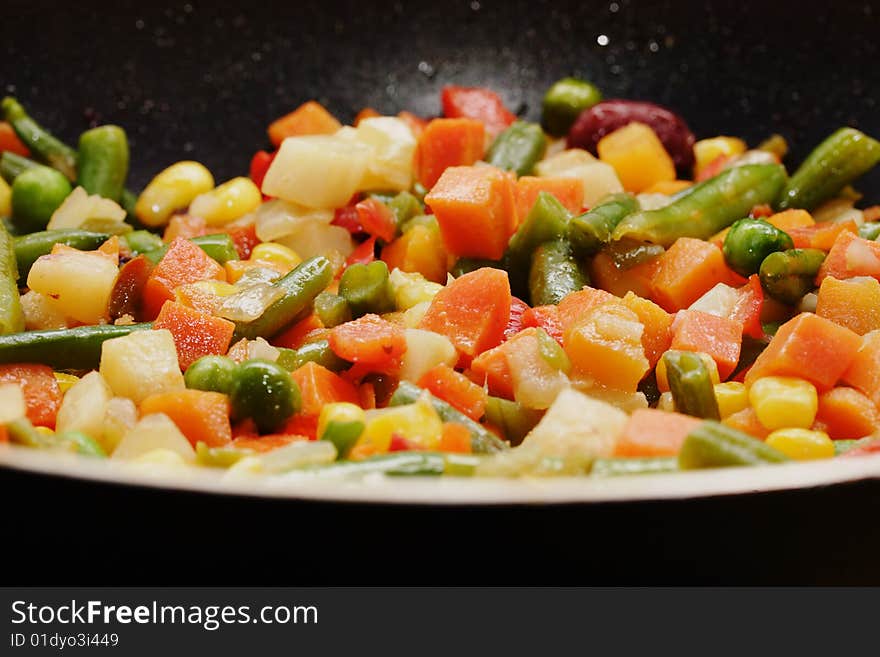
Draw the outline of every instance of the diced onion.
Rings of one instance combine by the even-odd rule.
[[[264,283],[259,283],[250,286],[233,295],[224,298],[217,310],[218,315],[230,320],[246,322],[255,320],[262,315],[269,306],[285,295],[281,288]]]

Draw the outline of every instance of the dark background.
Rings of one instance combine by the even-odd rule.
[[[345,121],[366,104],[386,113],[409,109],[428,116],[439,112],[439,88],[446,83],[492,85],[518,112],[537,119],[542,92],[555,78],[574,73],[595,81],[609,97],[643,98],[667,104],[684,114],[699,138],[728,132],[756,142],[777,131],[792,141],[791,165],[842,123],[880,135],[877,3],[737,2],[556,2],[483,0],[428,3],[306,2],[77,2],[5,0],[0,21],[0,93],[15,93],[40,121],[71,142],[94,121],[124,125],[132,141],[133,185],[140,188],[157,170],[183,157],[203,161],[220,181],[245,172],[252,152],[264,146],[267,123],[307,99],[317,98]],[[880,486],[872,482],[793,492],[677,502],[494,508],[387,507],[285,502],[154,491],[1,472],[4,583],[152,584],[507,583],[880,583]],[[861,183],[870,200],[880,200],[880,171]]]

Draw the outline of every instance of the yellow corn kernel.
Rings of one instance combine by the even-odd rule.
[[[0,217],[11,216],[11,187],[0,177]]]
[[[281,244],[270,242],[263,242],[254,247],[250,256],[250,261],[268,263],[287,272],[293,269],[302,262],[302,258],[292,249]]]
[[[57,383],[61,392],[66,393],[73,385],[79,381],[79,377],[71,374],[59,372],[55,372],[54,375]]]
[[[693,148],[695,159],[695,175],[699,175],[702,170],[720,156],[734,156],[746,152],[747,146],[743,140],[734,137],[720,136],[715,138],[704,139],[696,142]]]
[[[156,227],[165,225],[175,211],[189,206],[196,197],[214,188],[214,178],[205,166],[195,161],[181,161],[168,167],[153,178],[138,198],[135,208],[135,213],[142,223],[149,226]]]
[[[715,394],[718,405],[721,418],[723,419],[739,411],[746,409],[749,404],[748,390],[743,383],[731,381],[730,382],[720,383],[714,385]]]
[[[769,376],[756,380],[749,390],[749,400],[761,424],[766,428],[771,430],[787,428],[809,428],[813,425],[818,405],[818,397],[816,389],[811,383],[798,378]]]
[[[319,417],[316,435],[321,439],[330,423],[343,424],[355,423],[357,422],[366,423],[366,417],[364,409],[356,404],[345,402],[326,403],[322,408]]]
[[[33,428],[38,434],[46,436],[51,436],[55,434],[54,430],[48,427],[42,426],[38,426]]]
[[[655,372],[658,388],[662,393],[670,390],[664,358],[661,357],[656,366]],[[713,384],[720,384],[720,376],[715,361],[708,354],[701,352],[695,352],[706,365],[709,370],[710,378]]]
[[[675,412],[676,410],[674,399],[671,392],[662,392],[659,398],[657,405],[657,409],[670,412]]]
[[[371,411],[366,414],[367,423],[364,431],[355,445],[355,449],[365,446],[371,446],[377,453],[388,452],[392,439],[395,434],[407,440],[416,448],[429,450],[438,448],[442,432],[442,422],[431,404],[424,397],[411,404]]]
[[[833,442],[825,432],[798,428],[789,428],[777,430],[768,435],[765,441],[768,445],[780,451],[795,460],[809,460],[829,458],[834,457],[835,451]]]
[[[213,190],[202,193],[191,202],[189,212],[195,216],[202,217],[209,226],[214,225],[224,224],[239,218],[257,209],[263,200],[260,190],[250,178],[242,177],[236,177],[220,185]]]

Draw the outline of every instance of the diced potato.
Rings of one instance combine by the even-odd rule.
[[[109,455],[113,452],[125,434],[129,432],[138,422],[138,411],[133,401],[124,397],[112,397],[106,405],[102,445]]]
[[[5,424],[24,417],[26,413],[26,404],[22,387],[16,383],[4,383],[0,385],[0,424]]]
[[[264,194],[315,208],[336,208],[345,205],[357,189],[363,178],[371,155],[371,149],[353,140],[333,136],[319,135],[291,137],[284,140],[266,174],[262,188]]]
[[[54,307],[65,316],[85,324],[96,324],[106,319],[108,302],[118,273],[118,267],[107,257],[98,253],[68,251],[54,255],[44,255],[37,259],[30,271],[27,282],[29,288],[47,296]]]
[[[448,338],[435,332],[418,329],[406,328],[405,333],[407,347],[402,359],[400,378],[408,381],[417,382],[428,370],[443,363],[453,368],[459,358],[454,346]]]
[[[180,390],[185,387],[183,376],[180,370],[174,339],[168,329],[135,331],[126,336],[105,341],[102,346],[102,353],[99,370],[115,395],[129,398],[138,404],[151,394]]]
[[[83,228],[95,230],[99,228],[104,229],[108,232],[119,232],[125,228],[126,211],[117,203],[110,199],[104,198],[98,195],[89,195],[83,187],[78,186],[54,212],[47,226],[48,230]]]
[[[271,241],[294,232],[297,226],[304,222],[315,222],[328,224],[335,218],[332,210],[309,208],[298,204],[276,199],[262,204],[255,213],[255,228],[258,238],[263,241]]]
[[[411,187],[413,174],[413,158],[416,146],[416,141],[410,129],[404,121],[396,117],[385,116],[365,119],[358,124],[356,131],[358,140],[372,149],[373,153],[368,162],[366,173],[359,186],[362,190],[406,190]]]
[[[567,177],[576,178],[582,181],[584,190],[583,204],[588,207],[594,207],[601,199],[609,194],[623,192],[623,187],[613,167],[606,163],[599,161],[586,151],[578,149],[569,149],[538,163],[535,168],[536,174],[540,177]]]
[[[142,418],[133,429],[126,433],[113,452],[112,459],[132,460],[159,449],[167,450],[177,453],[185,462],[193,462],[195,458],[195,451],[190,443],[168,416],[163,413],[149,414]]]
[[[612,165],[625,189],[632,192],[639,193],[660,182],[675,180],[675,169],[673,161],[655,132],[650,126],[637,122],[633,122],[603,137],[596,146],[601,160]]]
[[[301,257],[305,259],[318,255],[331,257],[335,253],[342,259],[347,258],[355,250],[349,231],[341,227],[315,221],[300,222],[290,233],[276,240],[279,243],[292,249]]]
[[[108,403],[112,396],[112,392],[100,373],[94,371],[87,374],[71,387],[64,396],[57,415],[56,424],[56,429],[59,433],[71,430],[80,431],[91,437],[105,447],[103,439],[105,417]]]
[[[47,296],[30,289],[26,294],[22,295],[20,299],[25,320],[25,326],[27,330],[37,330],[66,328],[68,325],[65,317],[51,301]]]
[[[431,304],[430,300],[418,303],[405,311],[403,312],[403,323],[408,328],[415,328],[420,325]]]
[[[444,287],[440,284],[429,281],[419,273],[408,273],[396,268],[391,271],[389,280],[397,308],[401,310],[407,310],[418,304],[431,301],[438,292]]]
[[[718,283],[690,306],[689,310],[696,310],[719,317],[730,317],[739,299],[739,294],[736,289],[723,283]]]

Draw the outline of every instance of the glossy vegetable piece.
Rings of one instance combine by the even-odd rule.
[[[315,313],[325,327],[330,328],[351,320],[352,316],[351,310],[347,301],[341,296],[325,291],[316,296],[314,303],[314,307]]]
[[[521,121],[517,121],[497,136],[486,154],[486,162],[501,169],[514,172],[518,176],[524,176],[531,173],[536,163],[543,157],[547,147],[547,141],[543,131],[539,125]]]
[[[230,402],[227,395],[216,392],[189,389],[152,395],[141,401],[140,409],[142,414],[163,413],[169,417],[194,447],[201,441],[209,447],[218,447],[230,443],[232,439],[232,432],[229,418]]]
[[[786,462],[790,459],[785,454],[746,434],[716,422],[708,421],[702,423],[689,434],[685,440],[678,457],[679,465],[682,469],[694,469],[718,467],[760,465]]]
[[[875,278],[880,278],[880,243],[860,238],[845,230],[839,234],[827,256],[822,263],[816,276],[816,284],[819,285],[823,279],[829,276],[842,280],[858,276],[871,276]]]
[[[846,232],[859,236],[860,228],[853,219],[839,222],[822,222],[809,226],[792,228],[787,231],[792,239],[795,248],[808,248],[819,249],[827,252],[831,249],[841,233]]]
[[[312,100],[302,104],[295,110],[275,120],[269,125],[268,134],[270,142],[277,148],[285,138],[289,137],[307,135],[331,135],[338,131],[342,126],[322,105]]]
[[[572,254],[569,244],[563,240],[549,241],[537,247],[533,252],[529,276],[530,301],[534,305],[546,305],[557,304],[567,295],[583,288],[588,282]]]
[[[555,137],[564,136],[581,113],[599,103],[602,99],[602,94],[596,86],[589,82],[575,77],[568,77],[559,80],[552,85],[544,95],[542,103],[542,124],[547,133]]]
[[[677,455],[688,434],[700,424],[701,420],[685,414],[648,408],[635,410],[630,416],[615,446],[614,455],[624,457],[660,457]]]
[[[197,246],[221,266],[230,261],[239,259],[237,251],[231,237],[226,233],[217,233],[208,235],[202,235],[190,238],[189,241]],[[160,261],[168,251],[169,245],[163,245],[159,247],[145,252],[145,256],[154,264]]]
[[[24,143],[20,139],[10,124],[5,121],[0,121],[0,153],[9,152],[25,157],[30,157],[30,151]]]
[[[104,233],[74,229],[62,229],[56,230],[36,232],[14,238],[14,250],[18,268],[19,279],[26,280],[28,274],[33,263],[41,256],[51,253],[55,244],[61,244],[85,251],[96,249],[107,240],[110,236]]]
[[[528,266],[533,252],[540,244],[565,238],[571,216],[568,211],[556,197],[547,192],[538,192],[537,197],[529,212],[519,225],[515,233],[511,236],[504,255],[505,260],[512,271],[525,270]]]
[[[603,137],[596,146],[601,160],[613,166],[624,188],[632,193],[641,193],[656,185],[673,181],[676,175],[673,161],[654,131],[647,124],[632,122]]]
[[[19,275],[17,262],[13,239],[5,228],[0,225],[0,335],[20,333],[25,330],[25,320],[21,304],[17,282]]]
[[[419,387],[426,389],[436,397],[448,403],[474,421],[479,421],[484,414],[487,402],[487,394],[484,389],[447,365],[442,364],[429,369],[418,381]]]
[[[749,388],[749,401],[758,419],[763,426],[771,430],[794,427],[807,429],[813,425],[818,405],[816,388],[809,382],[799,378],[790,377],[766,376],[752,381]]]
[[[819,289],[815,311],[820,317],[824,317],[861,335],[880,328],[880,283],[876,279],[864,277],[842,280],[827,276],[822,282]]]
[[[49,165],[60,172],[71,182],[77,178],[77,155],[74,150],[53,136],[33,120],[15,98],[7,96],[0,103],[0,111],[2,118],[12,126],[18,136],[31,152],[34,158]]]
[[[135,230],[120,237],[120,241],[128,248],[132,255],[138,255],[144,253],[150,252],[163,247],[163,240],[157,235],[145,230]]]
[[[573,215],[582,212],[584,198],[583,185],[577,178],[569,177],[552,177],[522,176],[517,180],[515,190],[516,207],[518,222],[523,221],[534,205],[540,192],[546,192],[553,196]]]
[[[818,398],[818,406],[816,416],[816,420],[833,440],[848,439],[857,439],[874,434],[880,425],[880,413],[873,401],[864,394],[853,388],[843,387],[836,387],[821,394]]]
[[[231,179],[219,185],[210,191],[204,192],[193,199],[189,207],[189,212],[204,219],[208,226],[223,225],[241,218],[257,209],[262,201],[261,189],[249,178],[240,176]]]
[[[568,132],[568,148],[583,148],[596,154],[598,142],[606,135],[633,122],[639,122],[650,126],[660,139],[665,149],[672,157],[676,167],[680,169],[690,169],[694,162],[693,147],[696,139],[683,119],[668,109],[648,102],[615,99],[601,102],[580,114]]]
[[[188,206],[197,196],[214,188],[214,178],[205,166],[195,161],[182,161],[169,166],[154,177],[137,199],[135,210],[138,220],[148,227],[157,227],[165,225],[174,211]]]
[[[792,250],[774,252],[767,256],[761,264],[759,272],[761,283],[766,293],[779,301],[791,305],[797,304],[804,295],[814,289],[814,281],[826,257],[824,252],[814,249],[790,249]]]
[[[478,120],[484,124],[487,132],[491,135],[496,135],[510,125],[516,120],[516,116],[507,109],[499,95],[493,91],[479,87],[466,87],[447,85],[442,90],[441,99],[444,116],[448,118],[464,118]]]
[[[336,355],[345,360],[359,365],[371,371],[392,374],[399,370],[401,358],[406,350],[406,341],[404,329],[381,318],[376,315],[368,314],[356,320],[337,326],[330,330],[329,345]]]
[[[880,331],[872,331],[862,337],[860,345],[847,369],[841,377],[843,382],[852,386],[869,397],[876,405],[880,405]]]
[[[339,459],[347,458],[351,449],[364,432],[366,420],[364,410],[354,403],[339,402],[325,405],[320,412],[317,431],[318,440],[326,440],[332,442],[336,448]]]
[[[722,249],[726,261],[729,267],[741,275],[746,277],[758,272],[762,262],[769,254],[794,248],[793,240],[788,234],[765,221],[757,219],[741,219],[734,223],[725,237]]]
[[[205,280],[225,280],[224,269],[201,249],[189,240],[177,238],[169,246],[167,251],[153,269],[145,285],[143,293],[144,310],[148,317],[156,317],[165,301],[174,300],[174,289],[185,284]]]
[[[528,434],[537,424],[543,415],[543,411],[527,408],[518,402],[498,397],[489,396],[487,401],[485,417],[487,422],[501,430],[504,437],[512,446],[518,446]]]
[[[765,441],[766,445],[778,450],[793,460],[802,461],[831,458],[836,454],[834,444],[826,432],[799,428],[786,428],[777,430],[768,435]]]
[[[17,176],[29,169],[41,166],[39,163],[24,156],[8,151],[0,154],[0,175],[7,183],[12,184]]]
[[[187,388],[197,390],[219,392],[227,395],[231,392],[238,366],[232,359],[222,355],[207,355],[197,359],[186,368],[184,379]]]
[[[45,365],[22,363],[14,364],[0,365],[0,383],[13,383],[20,386],[24,397],[27,418],[33,425],[54,428],[57,413],[61,404],[62,396],[58,383],[51,368]]]
[[[616,194],[609,197],[599,205],[584,213],[571,219],[568,225],[567,236],[574,249],[580,256],[593,256],[606,244],[611,241],[612,234],[617,225],[627,216],[638,210],[638,202],[635,197],[629,194]]]
[[[688,307],[718,283],[726,283],[730,281],[730,271],[726,266],[722,252],[716,245],[693,238],[680,238],[658,259],[656,272],[653,278],[653,299],[667,311],[672,312]]]
[[[743,327],[738,320],[728,317],[721,317],[695,310],[683,310],[678,313],[672,326],[671,349],[705,353],[715,361],[721,380],[726,380],[735,369],[740,357]]]
[[[447,118],[431,120],[419,137],[417,145],[414,165],[417,180],[428,189],[432,189],[448,168],[472,165],[483,157],[485,150],[485,129],[482,121],[466,118]]]
[[[445,282],[447,274],[447,254],[440,234],[436,227],[431,227],[424,225],[414,225],[407,228],[403,235],[382,249],[381,257],[388,265],[389,269],[397,268],[404,272],[423,274],[426,279],[438,283]]]
[[[167,328],[174,338],[181,370],[187,370],[190,365],[201,357],[209,355],[223,355],[228,351],[235,327],[233,322],[201,312],[176,302],[171,301],[164,304],[153,325],[154,329]]]
[[[113,125],[104,125],[87,131],[81,134],[79,140],[77,183],[90,194],[97,194],[102,197],[117,201],[121,198],[129,168],[129,149],[126,133],[121,127]]]
[[[678,471],[678,458],[670,457],[627,457],[625,458],[602,458],[594,460],[590,473],[593,477],[607,477],[646,474],[658,474]]]
[[[302,403],[299,389],[287,371],[273,362],[255,359],[242,363],[236,371],[230,395],[232,418],[238,420],[251,417],[261,432],[270,433],[281,428],[286,420],[300,409]]]
[[[698,355],[692,352],[670,350],[663,357],[666,367],[667,375],[676,408],[681,412],[698,418],[720,420],[720,414],[709,370]]]
[[[781,208],[803,208],[811,210],[823,202],[835,196],[847,185],[874,167],[880,160],[880,142],[853,128],[845,127],[833,133],[814,149],[789,180],[782,191],[777,206]]]
[[[12,194],[11,198],[13,218],[16,225],[26,232],[44,229],[54,213],[72,191],[70,184],[64,176],[56,170],[46,166],[38,166],[26,170],[16,177],[12,185]]]
[[[395,310],[395,304],[389,280],[388,268],[385,262],[379,260],[366,265],[354,264],[345,269],[339,283],[339,294],[347,303],[354,317],[359,317],[369,313],[381,314]]]
[[[691,237],[705,240],[742,217],[747,216],[752,207],[764,203],[772,203],[778,195],[785,181],[785,169],[778,164],[755,164],[737,167],[724,171],[715,177],[688,189],[674,202],[660,209],[637,212],[627,217],[616,227],[612,236],[616,241],[625,238],[647,241],[668,246],[680,237]]]

